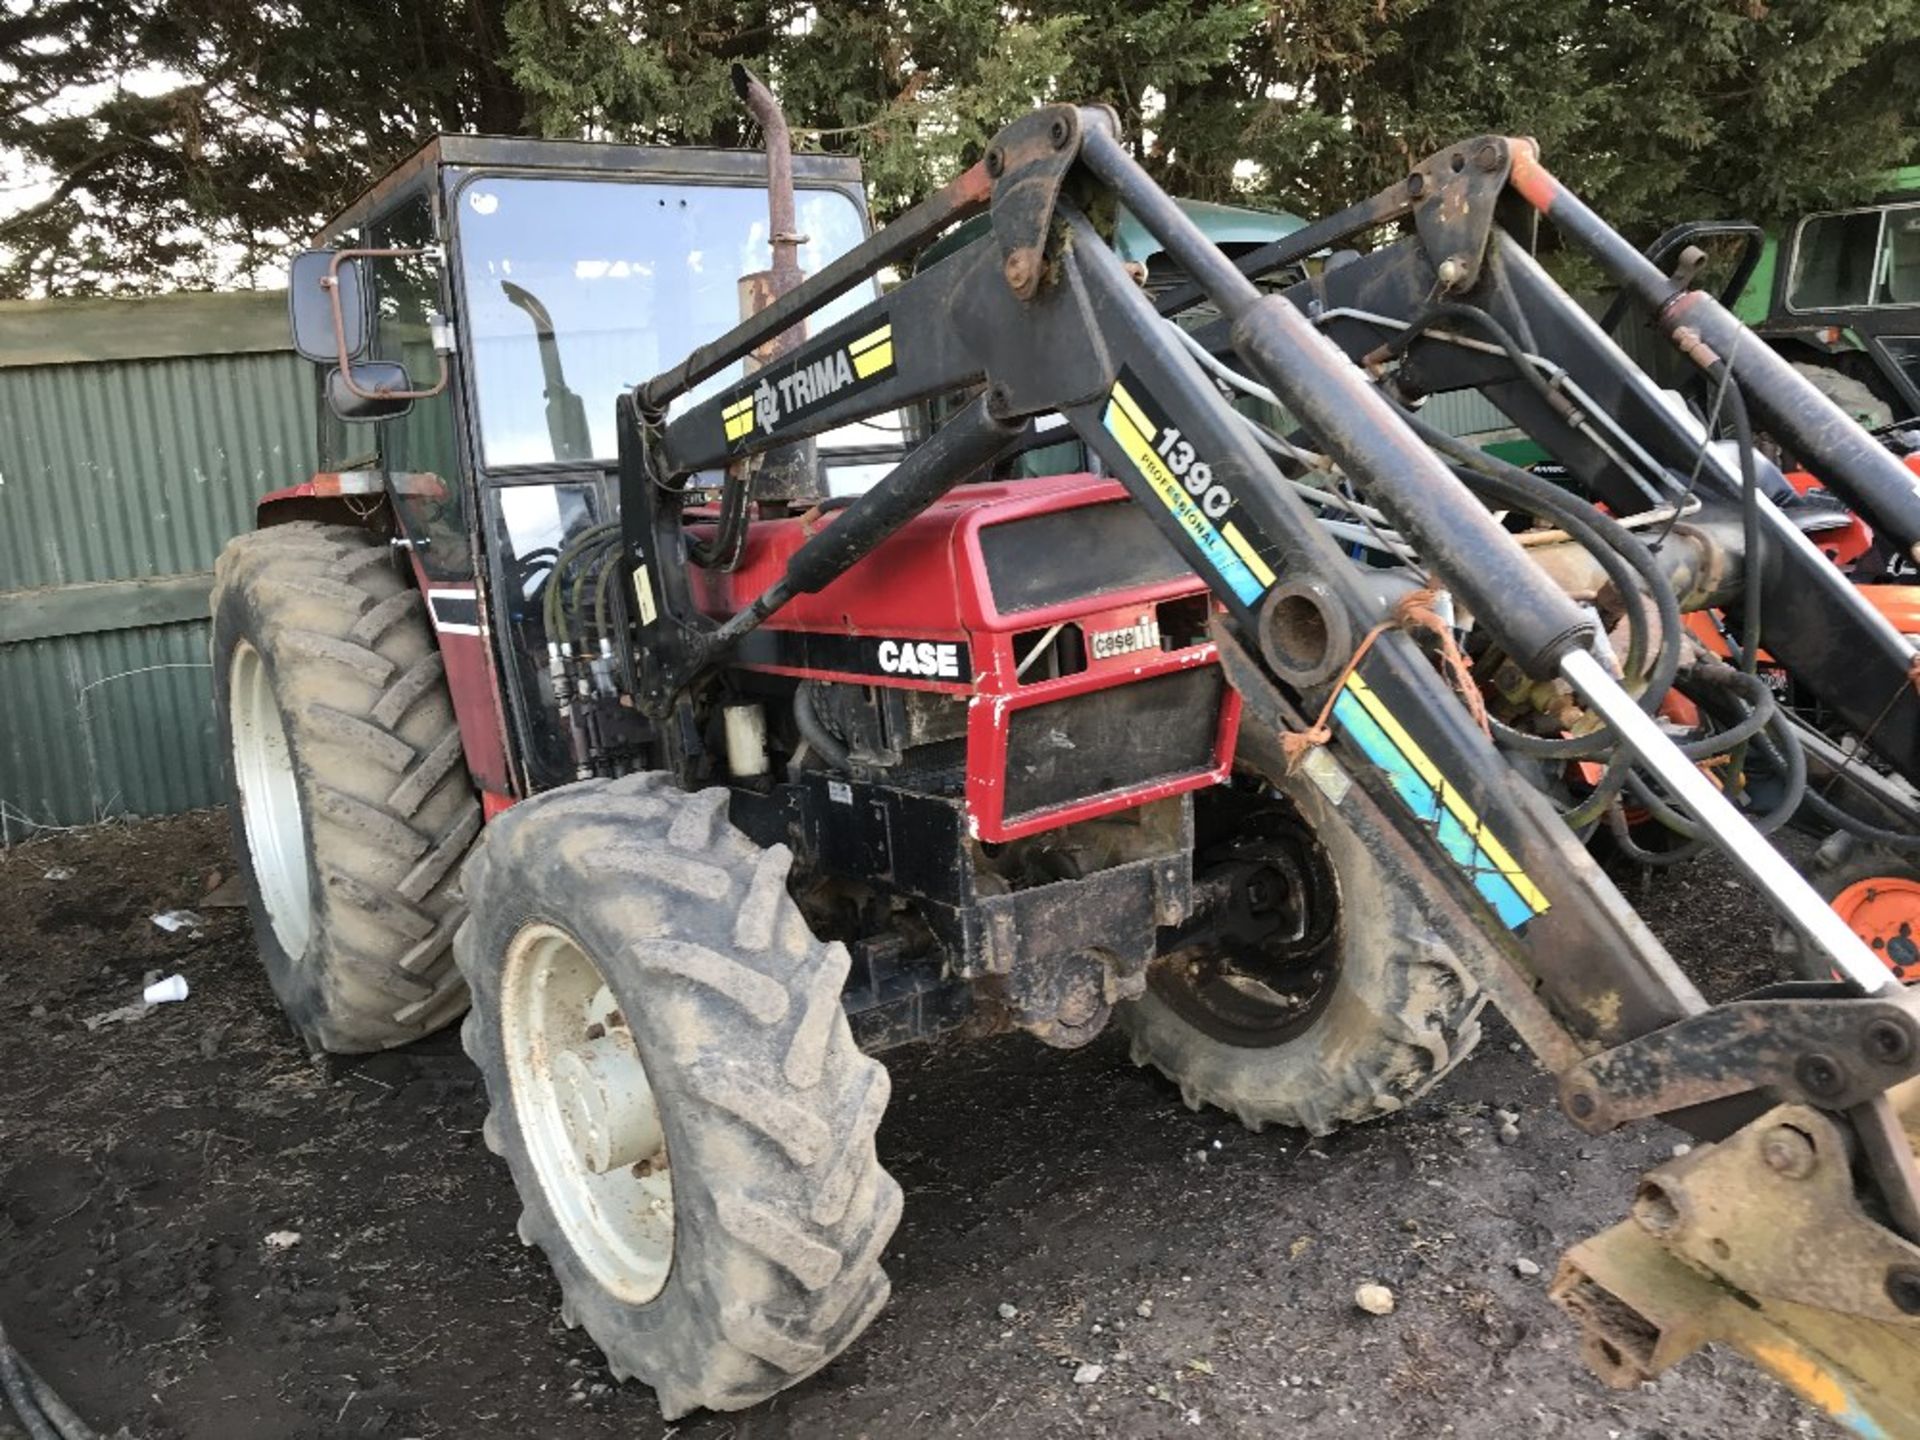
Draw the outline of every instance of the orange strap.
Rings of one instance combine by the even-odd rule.
[[[1442,591],[1424,588],[1404,595],[1395,605],[1390,616],[1369,629],[1334,684],[1318,716],[1307,729],[1282,733],[1280,739],[1289,774],[1304,758],[1308,752],[1332,740],[1330,720],[1340,694],[1377,639],[1390,630],[1427,630],[1437,638],[1441,658],[1455,689],[1483,734],[1490,732],[1484,702],[1471,672],[1471,660],[1460,651],[1448,622],[1433,608]],[[1916,677],[1920,677],[1920,655],[1916,655]]]

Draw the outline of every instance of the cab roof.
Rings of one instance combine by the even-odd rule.
[[[321,227],[314,242],[323,245],[382,210],[390,199],[428,173],[444,167],[656,179],[729,179],[764,183],[767,175],[766,155],[760,150],[681,146],[649,146],[593,141],[440,133],[397,164]],[[797,152],[792,159],[796,185],[857,187],[863,179],[857,157]]]

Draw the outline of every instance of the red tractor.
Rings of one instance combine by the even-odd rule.
[[[1806,1218],[1755,1194],[1787,1253],[1848,1235],[1920,1259],[1912,1157],[1890,1147],[1888,1085],[1920,1070],[1920,991],[1911,999],[1635,702],[1651,651],[1615,658],[1594,625],[1292,301],[1257,290],[1128,159],[1107,110],[1053,105],[1011,123],[970,170],[871,236],[850,161],[743,153],[441,137],[334,220],[291,278],[295,343],[325,367],[328,472],[272,497],[222,558],[214,602],[217,694],[258,941],[279,998],[311,1047],[356,1052],[405,1043],[457,1018],[492,1101],[484,1137],[514,1173],[524,1241],[540,1247],[615,1374],[652,1384],[665,1414],[751,1405],[826,1364],[880,1309],[901,1194],[874,1151],[889,1084],[875,1052],[945,1031],[1026,1030],[1051,1045],[1080,1046],[1113,1020],[1193,1104],[1321,1133],[1402,1108],[1471,1049],[1488,996],[1559,1076],[1567,1114],[1593,1132],[1659,1115],[1704,1142],[1646,1182],[1670,1203],[1754,1162],[1745,1141],[1786,1114],[1834,1175],[1858,1155],[1854,1213]],[[1545,702],[1574,707],[1728,846],[1843,981],[1709,1008],[1593,863],[1541,789],[1491,739],[1467,650],[1526,675]],[[1406,201],[1407,263],[1464,294],[1502,242],[1485,195],[1543,183],[1525,144],[1496,138],[1423,161]],[[1631,1370],[1681,1354],[1665,1304],[1703,1263],[1673,1227],[1641,1229],[1563,1270],[1561,1292]],[[1244,375],[1182,341],[1106,242],[1117,200],[1231,325]],[[1420,564],[1358,565],[1300,497],[1303,455],[1376,505]],[[1791,1337],[1776,1340],[1880,1407],[1914,1403],[1905,1379]],[[1063,422],[1087,444],[1098,473],[995,479]],[[874,277],[982,212],[992,231],[880,294]],[[1277,438],[1227,403],[1218,371],[1281,399],[1302,429]],[[1687,1334],[1751,1342],[1762,1322],[1692,1306]]]

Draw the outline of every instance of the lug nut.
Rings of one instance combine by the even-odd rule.
[[[1467,263],[1459,256],[1450,256],[1439,263],[1437,273],[1440,284],[1446,290],[1456,289],[1465,282],[1468,272]]]

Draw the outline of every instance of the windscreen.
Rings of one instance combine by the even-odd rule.
[[[636,183],[597,179],[481,176],[468,181],[458,193],[461,272],[485,459],[489,468],[616,457],[615,398],[733,327],[742,319],[740,278],[771,266],[766,190],[760,185]],[[849,196],[837,191],[800,189],[797,196],[800,266],[809,275],[864,239],[862,214]],[[822,447],[873,447],[899,443],[895,431],[885,425],[853,426],[822,438]],[[809,327],[822,330],[874,296],[863,286],[814,314]],[[708,380],[681,407],[741,377],[737,365]]]

